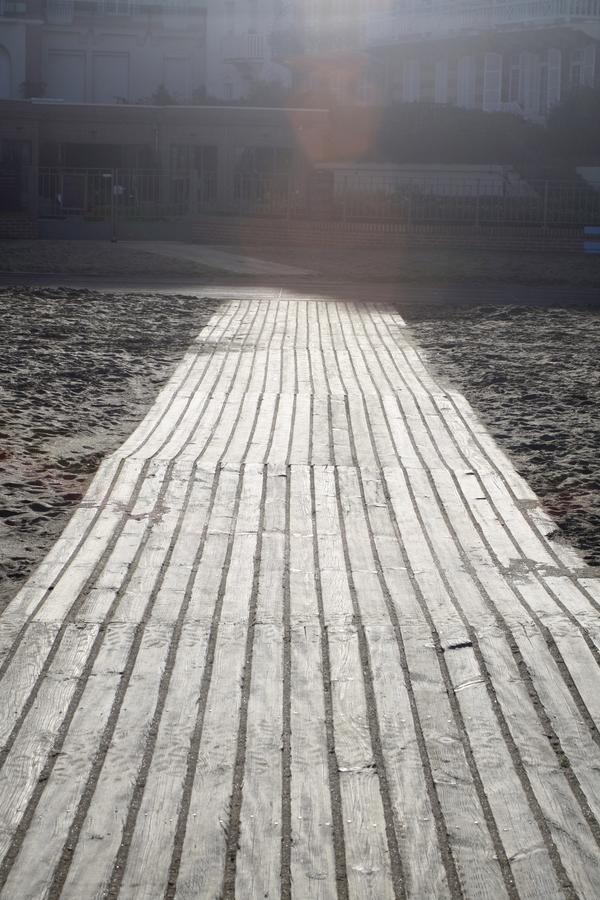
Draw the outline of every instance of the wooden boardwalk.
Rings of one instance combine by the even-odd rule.
[[[301,900],[416,898],[600,898],[600,583],[572,551],[545,539],[554,526],[460,395],[434,381],[393,310],[272,293],[236,297],[222,304],[134,434],[105,462],[61,538],[0,620],[0,879],[2,900],[121,898],[294,898]]]

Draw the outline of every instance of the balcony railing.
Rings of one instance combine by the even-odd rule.
[[[426,9],[413,10],[409,9],[386,16],[368,17],[366,42],[370,45],[377,45],[393,43],[410,37],[431,35],[438,36],[460,32],[477,32],[506,27],[523,26],[540,26],[581,21],[600,21],[600,0],[499,0],[485,4],[434,3]]]
[[[222,50],[223,58],[231,61],[242,62],[262,61],[266,58],[267,40],[264,34],[247,32],[239,35],[228,35],[223,39]]]
[[[123,17],[129,17],[153,15],[160,15],[167,17],[183,14],[187,15],[204,16],[205,10],[200,4],[183,0],[130,0],[46,0],[46,19],[51,24],[62,24],[71,23],[76,16]],[[0,0],[0,4],[19,5],[15,0]]]
[[[26,3],[22,0],[0,0],[0,16],[13,17],[19,17],[25,14],[26,10]]]

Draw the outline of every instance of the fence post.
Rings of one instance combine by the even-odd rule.
[[[111,172],[110,191],[111,189],[111,242],[114,243],[117,241],[117,170],[113,168]]]
[[[477,179],[476,186],[476,194],[475,217],[475,227],[479,230],[480,224],[480,183]]]
[[[189,171],[188,178],[188,215],[192,217],[196,216],[198,212],[198,190],[199,186],[198,173],[196,169],[192,167]]]
[[[342,196],[342,221],[346,223],[347,217],[347,176],[344,176]]]
[[[542,228],[545,230],[548,226],[548,205],[549,185],[547,179],[544,184],[544,192],[543,209]]]

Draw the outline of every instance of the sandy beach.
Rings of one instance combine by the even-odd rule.
[[[93,290],[49,288],[4,288],[0,293],[0,328],[3,334],[0,385],[2,416],[0,431],[0,603],[5,605],[59,536],[103,457],[121,444],[142,418],[181,355],[215,308],[215,301],[179,295],[101,293]],[[600,421],[597,415],[600,399],[597,347],[600,340],[600,307],[586,304],[564,306],[456,303],[412,304],[405,300],[398,306],[437,374],[463,392],[557,523],[557,538],[569,540],[582,551],[587,562],[600,566]]]
[[[177,361],[215,308],[215,302],[184,296],[124,295],[69,289],[22,289],[0,290],[0,372],[0,607],[4,606],[60,534],[103,457],[120,445],[142,418]]]
[[[556,306],[498,305],[435,305],[418,307],[402,305],[402,314],[410,323],[415,340],[426,352],[431,367],[445,380],[464,393],[521,475],[528,481],[558,525],[558,534],[582,550],[587,563],[600,566],[600,373],[598,358],[600,339],[600,306],[572,303],[567,307]]]

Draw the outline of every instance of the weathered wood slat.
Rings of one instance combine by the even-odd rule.
[[[36,703],[29,709],[10,751],[3,763],[0,778],[0,860],[5,857],[17,828],[47,763],[56,738],[63,723],[70,703],[77,686],[77,680],[83,670],[89,652],[98,632],[97,626],[71,626],[67,630],[39,690]]]
[[[115,727],[81,830],[61,893],[66,898],[86,897],[101,898],[110,882],[115,857],[118,851],[135,783],[141,763],[148,732],[157,701],[160,679],[165,664],[172,632],[172,628],[162,625],[150,625],[145,629],[119,712]]]
[[[164,893],[169,877],[169,869],[175,836],[178,810],[184,787],[187,757],[195,719],[194,713],[205,663],[205,656],[208,637],[208,627],[205,623],[189,622],[184,624],[155,747],[133,833],[119,896],[149,900]]]
[[[573,550],[547,540],[553,524],[461,395],[439,384],[397,313],[388,307],[261,289],[222,289],[220,308],[183,358],[136,431],[101,467],[64,533],[0,619],[0,893],[2,900],[237,897],[336,898],[547,898],[600,896],[600,586]]]
[[[51,887],[54,873],[67,838],[105,727],[107,723],[134,635],[133,625],[109,625],[103,643],[68,731],[67,736],[45,785],[38,811],[31,821],[15,864],[0,896],[7,898],[21,897],[25,900],[41,900],[47,896]]]
[[[177,897],[218,896],[223,883],[225,863],[226,838],[241,701],[241,683],[244,666],[250,601],[253,590],[253,561],[256,550],[263,474],[261,467],[245,471],[229,569],[227,573],[222,606],[214,653],[214,667],[207,701],[196,769],[189,800],[187,824],[181,852],[177,890]]]

